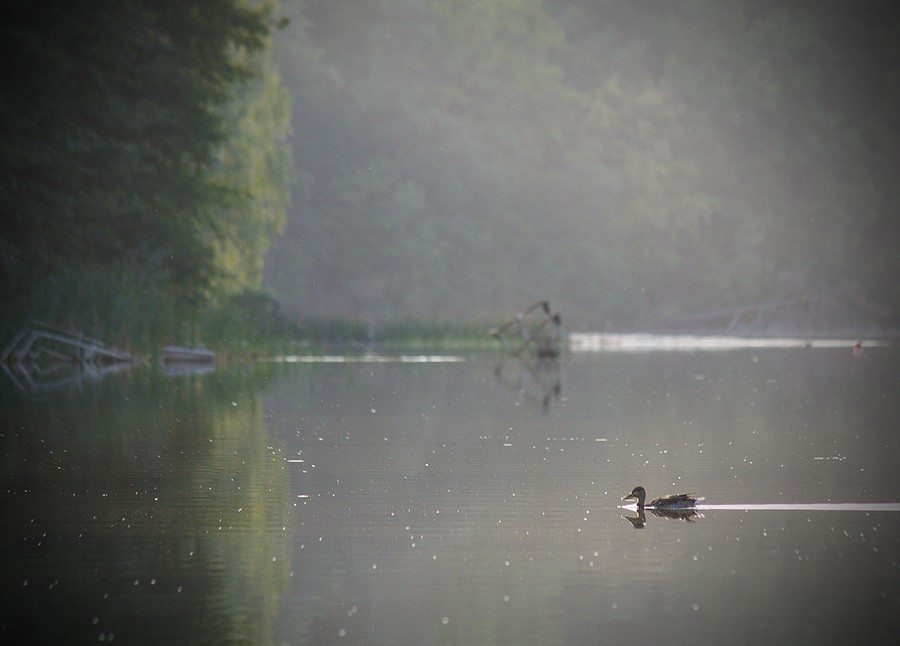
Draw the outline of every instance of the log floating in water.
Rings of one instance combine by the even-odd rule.
[[[556,359],[560,352],[561,330],[561,319],[559,314],[552,311],[548,301],[538,301],[523,310],[499,327],[490,329],[489,333],[500,342],[506,352],[516,357],[528,348],[540,359]]]
[[[164,363],[179,363],[183,362],[212,363],[215,359],[215,355],[214,351],[203,348],[176,346],[164,346],[162,350],[161,361]]]

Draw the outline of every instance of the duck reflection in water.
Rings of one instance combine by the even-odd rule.
[[[636,486],[629,495],[622,497],[623,501],[633,499],[637,499],[637,516],[622,516],[627,520],[637,529],[643,528],[646,523],[646,511],[657,517],[691,522],[697,518],[703,518],[703,514],[695,508],[696,504],[704,499],[692,493],[674,494],[652,500],[649,504],[645,505],[646,491],[642,486]]]
[[[698,518],[704,518],[704,515],[699,511],[695,509],[638,509],[636,517],[622,514],[622,517],[632,523],[635,529],[642,529],[646,523],[646,511],[654,516],[674,520],[682,520],[688,522],[692,522]]]

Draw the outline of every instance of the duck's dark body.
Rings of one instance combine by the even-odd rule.
[[[646,508],[660,510],[670,510],[691,508],[704,499],[703,497],[698,497],[693,493],[672,494],[651,500],[649,503],[645,504],[646,492],[642,486],[636,486],[630,494],[622,498],[621,500],[636,499],[638,508],[642,509]]]

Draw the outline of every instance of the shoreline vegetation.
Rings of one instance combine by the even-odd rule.
[[[171,338],[160,334],[141,337],[120,320],[116,329],[119,335],[101,339],[81,332],[35,321],[18,331],[10,340],[3,339],[2,369],[20,391],[40,390],[142,367],[159,370],[168,377],[236,368],[250,370],[266,364],[377,363],[443,363],[464,362],[477,355],[495,357],[498,367],[508,363],[526,370],[558,371],[574,354],[680,352],[781,349],[843,349],[856,355],[878,346],[896,346],[900,335],[754,335],[672,332],[616,333],[561,332],[553,337],[553,354],[547,353],[541,329],[533,327],[525,337],[535,339],[533,344],[517,344],[512,351],[496,337],[496,328],[485,324],[408,321],[376,326],[345,320],[296,322],[282,317],[274,306],[275,302],[258,294],[230,303],[230,309],[205,312],[204,321],[191,327],[192,334],[179,345],[143,345],[140,340]],[[265,315],[247,305],[261,301],[273,305]]]
[[[0,335],[5,341],[34,320],[144,356],[167,344],[223,343],[222,339],[242,339],[257,345],[273,300],[262,291],[262,272],[266,249],[283,228],[291,193],[290,96],[282,83],[275,61],[274,37],[288,24],[276,15],[277,3],[239,0],[210,0],[201,9],[191,3],[126,2],[72,4],[64,0],[51,0],[6,6],[0,32],[0,51],[10,70],[0,91],[0,210],[5,216],[0,238]]]
[[[461,323],[409,320],[376,325],[343,319],[295,321],[281,315],[274,300],[262,294],[254,294],[207,311],[179,328],[183,333],[173,345],[169,326],[153,328],[154,321],[117,319],[111,326],[108,319],[97,318],[95,327],[64,327],[45,324],[35,318],[29,327],[47,327],[73,339],[86,338],[93,339],[111,353],[128,353],[138,363],[159,363],[166,360],[166,352],[180,349],[202,353],[218,366],[270,361],[277,357],[334,355],[353,356],[373,353],[383,355],[431,352],[450,353],[495,353],[499,355],[518,356],[518,352],[509,352],[492,333],[495,329],[491,321]],[[725,332],[720,329],[688,329],[658,328],[631,332],[615,332],[567,330],[559,338],[560,350],[579,353],[663,350],[729,350],[749,348],[867,348],[896,345],[900,338],[900,331],[846,330],[799,331],[783,330]],[[542,358],[534,348],[524,347],[521,356]],[[4,346],[10,343],[26,326],[0,340]],[[266,302],[271,307],[261,309],[247,305]]]

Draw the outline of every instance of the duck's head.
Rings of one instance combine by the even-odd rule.
[[[646,497],[646,493],[645,489],[641,486],[636,486],[629,495],[623,497],[622,500],[623,501],[631,499],[636,499],[639,508],[643,508],[645,501]]]

